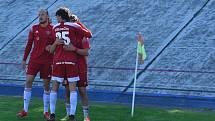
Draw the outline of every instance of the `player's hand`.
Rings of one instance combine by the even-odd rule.
[[[69,51],[75,51],[76,48],[71,44],[69,45],[65,45],[63,46],[64,50]]]
[[[49,52],[50,52],[51,45],[47,45],[49,46],[46,46],[45,50]]]
[[[22,65],[21,63],[22,67],[23,68],[21,69],[26,70],[26,61],[22,61]]]
[[[56,41],[53,43],[56,45],[60,45],[64,44],[64,40],[57,38],[56,37]]]

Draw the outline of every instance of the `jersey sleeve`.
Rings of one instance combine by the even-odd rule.
[[[51,34],[52,38],[53,43],[54,43],[56,39],[56,34],[54,26],[52,29],[52,36]]]
[[[85,37],[82,39],[82,43],[83,49],[89,49],[90,47],[90,39]]]
[[[51,26],[51,29],[49,29],[51,33],[49,36],[50,36],[50,41],[49,39],[48,45],[52,45],[54,43],[55,39],[53,36],[54,36],[53,31],[54,33],[53,28],[53,26]]]
[[[34,36],[33,38],[33,26],[30,31],[29,31],[27,44],[25,48],[23,59],[23,61],[26,61],[29,54],[32,48]]]

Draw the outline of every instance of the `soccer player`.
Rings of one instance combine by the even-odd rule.
[[[57,93],[60,83],[62,83],[64,79],[67,79],[69,83],[70,99],[70,106],[69,121],[75,121],[75,115],[77,103],[77,101],[76,82],[79,81],[78,70],[78,66],[77,62],[78,60],[78,56],[76,52],[79,49],[75,48],[75,47],[79,47],[82,46],[82,40],[79,38],[82,38],[87,35],[86,31],[84,30],[79,26],[70,22],[70,13],[69,9],[65,8],[59,8],[56,13],[56,17],[58,21],[58,25],[57,23],[53,28],[53,32],[56,39],[54,43],[51,47],[50,52],[55,54],[54,55],[53,63],[52,84],[53,82],[52,90],[50,94],[50,109],[51,113],[50,117],[48,121],[55,121],[55,109],[57,98]],[[73,48],[73,52],[63,49],[67,46],[73,46],[71,45],[76,46]]]
[[[76,54],[77,52],[78,56],[78,63],[79,75],[80,79],[77,84],[79,93],[80,95],[82,106],[84,117],[84,121],[90,121],[89,112],[89,104],[86,87],[88,86],[87,71],[87,55],[88,57],[90,47],[89,38],[84,37],[82,40],[82,44],[81,48],[77,48]],[[69,99],[70,98],[68,85],[66,84],[65,83],[66,91],[66,107],[67,115],[60,121],[66,121],[68,118],[69,113],[70,109]],[[70,18],[71,22],[77,23],[79,25],[88,32],[92,37],[92,35],[91,31],[86,28],[80,21],[78,17],[75,15],[71,15]],[[72,46],[67,46],[63,49],[70,51],[73,51]]]
[[[44,109],[44,118],[48,119],[49,115],[48,111],[49,107],[50,95],[50,88],[51,70],[51,66],[53,59],[53,55],[49,53],[51,45],[52,45],[54,41],[52,38],[52,26],[49,21],[49,15],[47,10],[43,9],[42,8],[39,12],[39,24],[37,24],[33,25],[29,33],[28,37],[28,41],[26,46],[22,64],[24,71],[26,68],[26,61],[31,51],[31,53],[26,74],[26,82],[24,92],[24,107],[22,111],[16,114],[18,115],[16,116],[23,117],[27,116],[28,109],[30,100],[31,100],[32,84],[38,72],[40,72],[40,78],[43,79],[44,83],[44,91],[43,95]],[[33,51],[32,49],[33,46]]]

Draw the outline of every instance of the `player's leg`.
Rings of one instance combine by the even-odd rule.
[[[67,64],[69,65],[66,65],[67,78],[69,83],[70,97],[70,110],[69,121],[75,121],[75,116],[77,104],[77,97],[76,84],[77,84],[76,82],[80,80],[79,76],[78,75],[78,68],[77,66],[72,64]]]
[[[51,68],[51,64],[43,64],[40,71],[40,78],[42,78],[44,83],[44,88],[43,99],[44,107],[44,111],[43,115],[44,113],[44,118],[47,119],[49,118],[49,113],[48,113],[50,98],[50,82]]]
[[[45,119],[48,119],[49,117],[49,111],[48,113],[50,102],[50,79],[43,79],[44,81],[44,91],[43,96],[44,110],[43,114]]]
[[[39,68],[38,64],[30,61],[27,69],[26,79],[24,92],[23,94],[23,98],[24,102],[23,100],[24,105],[23,107],[23,111],[22,111],[16,114],[18,115],[16,116],[23,117],[27,116],[28,109],[31,98],[32,86],[34,80],[37,73],[38,73],[39,69]]]
[[[67,114],[69,117],[70,111],[70,94],[69,85],[66,85],[65,90],[66,88],[66,99],[65,97],[66,107]]]
[[[70,113],[69,117],[71,121],[73,121],[74,120],[75,121],[75,115],[76,111],[77,103],[77,95],[76,86],[76,82],[71,82],[69,83],[70,95]]]
[[[66,113],[67,113],[65,117],[60,120],[63,121],[67,121],[69,119],[70,111],[70,95],[69,84],[67,80],[64,80],[63,85],[64,87],[65,85],[65,94],[66,92],[65,97],[65,101]]]
[[[47,114],[48,114],[49,105],[50,101],[50,79],[43,79],[44,81],[44,91],[43,96],[44,110],[44,115]]]
[[[55,121],[55,111],[57,99],[57,93],[60,83],[56,80],[52,80],[52,89],[50,95],[50,114],[51,112],[49,119],[49,121]]]
[[[24,112],[28,112],[28,109],[31,98],[32,89],[32,85],[34,78],[35,80],[35,75],[27,75],[26,78],[26,82],[24,92],[23,98],[24,100],[24,109],[23,107]]]
[[[57,92],[60,84],[57,80],[53,80],[52,83],[52,89],[50,95],[50,109],[51,113],[54,113],[55,115],[55,107],[57,99]]]
[[[64,79],[64,73],[62,72],[63,68],[63,66],[62,65],[58,65],[54,64],[53,67],[52,80],[51,78],[52,82],[52,89],[50,95],[50,113],[51,113],[49,117],[49,121],[55,121],[55,110],[57,99],[57,93],[60,83],[62,83]]]
[[[78,89],[81,101],[82,105],[82,108],[84,116],[85,121],[90,121],[89,114],[89,100],[88,99],[86,87],[78,87]]]
[[[82,105],[83,112],[85,121],[90,121],[89,114],[89,100],[87,95],[87,91],[86,88],[88,84],[87,73],[88,72],[82,72],[84,73],[79,73],[80,79],[78,82],[78,84],[77,84],[80,97]]]

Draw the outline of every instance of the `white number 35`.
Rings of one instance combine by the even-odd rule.
[[[69,33],[68,31],[64,31],[60,32],[57,32],[56,35],[57,38],[62,39],[64,40],[64,44],[67,45],[71,44],[70,43],[70,38],[68,37]]]

